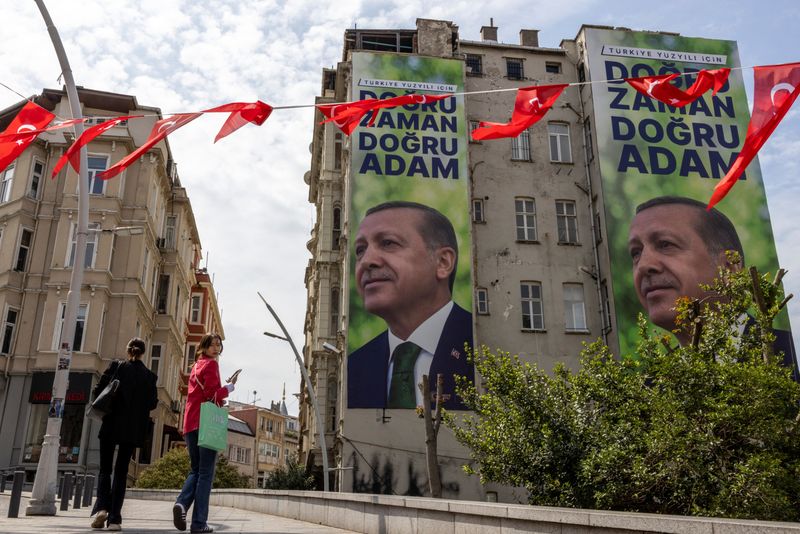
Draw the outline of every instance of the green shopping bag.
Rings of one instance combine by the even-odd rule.
[[[213,402],[205,402],[201,404],[198,442],[198,446],[219,451],[223,451],[227,449],[228,414],[226,410],[219,407]]]

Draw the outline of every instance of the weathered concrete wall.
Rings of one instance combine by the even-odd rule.
[[[644,514],[487,503],[424,498],[344,493],[238,489],[234,490],[212,490],[211,505],[233,507],[371,534],[456,534],[513,534],[522,533],[587,534],[627,534],[648,532],[686,534],[757,534],[800,533],[800,524]],[[173,501],[177,496],[177,490],[148,490],[130,489],[127,496],[133,498]]]

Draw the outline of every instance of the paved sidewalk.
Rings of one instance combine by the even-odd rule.
[[[295,520],[227,507],[211,505],[209,523],[220,534],[253,534],[257,533],[292,534],[345,534],[353,532]],[[100,533],[109,531],[90,529],[90,508],[72,509],[66,512],[59,511],[56,516],[24,516],[29,495],[23,495],[18,518],[12,519],[7,517],[10,494],[8,490],[4,493],[0,493],[0,534],[40,534],[44,533],[67,534],[95,532]],[[126,499],[123,508],[123,533],[178,533],[172,523],[172,503],[167,501],[153,501],[134,499]]]

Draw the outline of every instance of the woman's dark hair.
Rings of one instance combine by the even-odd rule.
[[[143,339],[137,338],[132,338],[127,345],[127,353],[130,358],[136,359],[140,358],[145,353],[146,349],[146,345]]]
[[[223,349],[223,345],[221,336],[217,333],[209,332],[202,337],[197,349],[195,357],[197,358],[201,355],[206,353],[205,352],[211,345],[214,340],[215,339],[219,340],[220,345],[220,349],[219,353],[221,354]]]

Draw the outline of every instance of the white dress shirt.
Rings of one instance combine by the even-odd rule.
[[[400,339],[389,328],[388,332],[389,352],[389,365],[387,379],[387,398],[391,385],[391,380],[393,369],[392,355],[396,347],[403,342],[410,341],[420,347],[421,351],[415,362],[414,371],[415,397],[417,406],[422,405],[423,400],[422,393],[417,386],[422,380],[422,376],[429,373],[435,352],[445,325],[454,304],[451,300],[416,328],[407,339]]]

